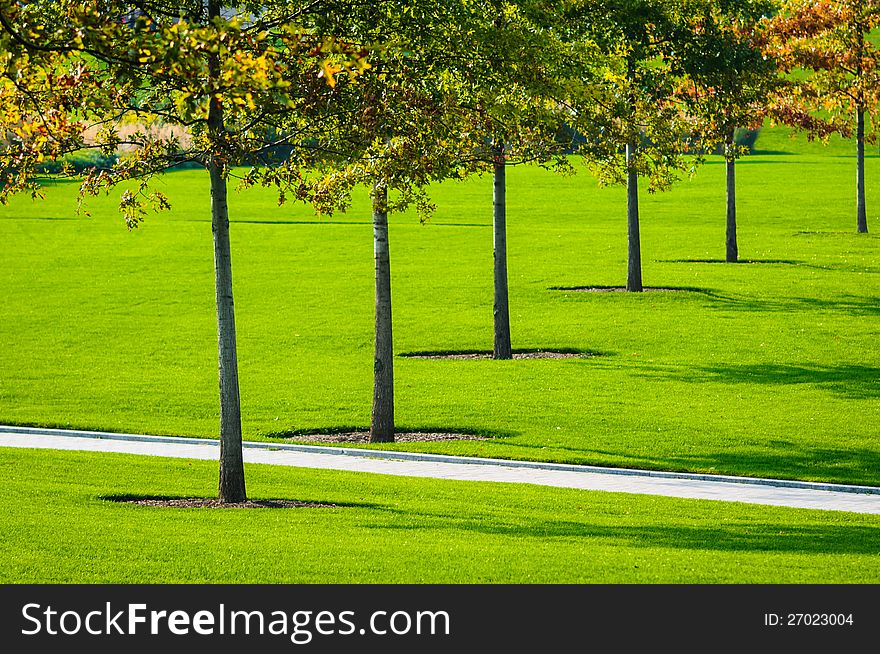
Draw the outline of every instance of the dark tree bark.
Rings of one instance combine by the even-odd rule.
[[[494,337],[493,358],[498,359],[512,359],[512,352],[510,328],[507,264],[506,207],[506,168],[503,147],[497,147],[494,165],[493,196],[494,285],[494,302],[493,306],[494,328]]]
[[[382,182],[375,184],[373,191],[373,218],[375,277],[375,343],[374,366],[374,387],[370,436],[370,442],[394,442],[394,397],[391,287],[387,211],[387,188]]]
[[[234,311],[226,186],[222,171],[217,164],[211,162],[209,166],[212,198],[212,226],[214,245],[215,279],[218,331],[218,357],[220,400],[220,466],[219,499],[224,502],[243,502],[246,497],[242,450],[242,441]]]
[[[219,499],[223,502],[238,502],[246,500],[246,495],[242,448],[242,439],[234,309],[232,280],[227,191],[222,162],[217,161],[212,152],[207,163],[211,184],[212,212],[212,226],[214,250],[216,305],[218,324],[218,362],[220,401],[220,464]],[[208,121],[209,133],[214,143],[221,138],[225,129],[221,101],[215,97],[210,104]],[[221,67],[215,55],[209,62],[210,74],[215,77],[219,77]],[[210,19],[220,14],[220,4],[213,0],[208,3]]]
[[[735,170],[735,158],[733,155],[733,150],[735,143],[733,133],[731,133],[728,144],[728,150],[726,158],[726,206],[727,210],[726,215],[726,261],[729,263],[736,263],[738,259],[737,228],[736,217],[736,193]]]
[[[642,280],[640,246],[638,191],[638,174],[633,162],[637,146],[634,142],[626,145],[627,185],[628,248],[628,266],[626,290],[632,292],[643,292]]]
[[[864,161],[865,130],[864,109],[860,106],[857,111],[857,225],[858,233],[868,233],[866,213],[865,184],[865,159]]]

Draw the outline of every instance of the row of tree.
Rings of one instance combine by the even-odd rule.
[[[864,200],[864,143],[873,137],[864,120],[877,109],[876,50],[869,36],[880,18],[880,1],[787,0],[781,9],[770,0],[566,0],[550,3],[539,0],[319,0],[222,3],[218,0],[97,2],[0,0],[0,202],[16,191],[39,195],[39,166],[79,150],[127,151],[114,165],[87,170],[81,179],[81,198],[126,183],[119,204],[129,228],[137,227],[150,209],[166,210],[170,200],[150,186],[152,176],[188,163],[203,166],[210,177],[217,316],[221,426],[220,498],[231,503],[245,498],[227,191],[229,181],[277,188],[280,204],[291,198],[311,204],[324,215],[346,208],[356,185],[371,187],[376,287],[374,381],[371,441],[386,442],[394,439],[393,359],[388,214],[415,205],[424,217],[432,210],[425,188],[435,181],[491,171],[494,177],[494,356],[511,358],[506,262],[506,166],[531,162],[570,171],[568,152],[577,151],[605,183],[625,183],[628,189],[628,291],[642,291],[638,196],[639,179],[646,180],[650,191],[662,189],[720,144],[727,162],[727,261],[737,261],[734,161],[744,152],[734,139],[738,129],[760,125],[767,117],[806,129],[812,135],[851,134],[854,116],[858,144],[858,230],[867,231]],[[177,125],[189,138],[157,128]],[[258,163],[241,173],[243,162]]]

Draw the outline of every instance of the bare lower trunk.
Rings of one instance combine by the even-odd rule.
[[[506,168],[502,151],[500,151],[494,165],[493,233],[494,237],[494,304],[493,308],[494,324],[494,342],[493,355],[495,359],[512,359],[512,353],[509,312],[509,303],[507,265],[506,206]]]
[[[239,502],[246,499],[246,495],[242,451],[242,439],[236,345],[236,337],[232,283],[228,212],[226,194],[226,182],[219,167],[212,163],[209,168],[212,194],[212,226],[214,245],[216,301],[218,325],[218,357],[220,400],[220,466],[219,499],[224,502]]]
[[[216,304],[218,323],[218,360],[220,403],[220,461],[219,498],[222,502],[238,502],[246,500],[246,494],[242,450],[242,438],[236,344],[236,336],[232,282],[227,191],[223,170],[215,152],[211,152],[208,163],[211,185],[212,207],[212,227],[214,248]],[[215,96],[210,103],[208,121],[209,134],[212,145],[221,142],[225,129],[221,100]],[[212,55],[209,60],[209,73],[213,79],[219,78],[221,65],[217,55]],[[220,16],[220,3],[216,0],[208,0],[208,14],[211,19]]]
[[[626,290],[632,292],[643,292],[642,280],[640,246],[638,191],[638,174],[633,164],[637,144],[631,143],[626,145],[627,183],[627,206],[628,228],[628,266]]]
[[[387,211],[387,189],[383,183],[376,183],[373,192],[373,220],[375,275],[375,344],[374,367],[374,387],[370,436],[370,442],[394,442],[394,402],[392,325],[390,268]]]
[[[865,168],[864,153],[865,133],[864,110],[860,108],[857,112],[857,228],[859,233],[868,233],[866,213],[865,186]]]
[[[728,156],[726,160],[726,187],[727,191],[726,195],[727,203],[726,246],[726,261],[729,263],[736,263],[738,259],[737,228],[736,219],[736,194],[735,171],[735,160],[732,156]]]

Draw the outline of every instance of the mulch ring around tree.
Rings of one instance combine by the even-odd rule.
[[[251,500],[234,503],[225,503],[216,498],[173,498],[151,497],[107,497],[109,501],[152,507],[179,508],[201,508],[216,509],[235,508],[254,509],[261,508],[278,509],[301,508],[335,508],[339,505],[328,503],[306,502],[301,501],[281,499]]]
[[[578,359],[596,357],[600,353],[582,351],[559,349],[555,350],[551,349],[534,350],[515,350],[512,355],[513,360],[540,359]],[[398,355],[405,358],[424,359],[473,360],[493,360],[493,353],[489,351],[427,351],[423,352],[416,352],[402,353]]]
[[[621,292],[628,292],[624,286],[580,286],[578,287],[552,287],[548,290],[575,292],[608,293]],[[703,289],[688,288],[680,287],[654,287],[644,286],[642,292],[659,292],[663,293],[676,292],[703,292]]]
[[[491,438],[472,434],[449,432],[418,432],[396,432],[394,436],[394,442],[433,442],[467,440],[491,440]],[[286,438],[285,440],[292,441],[315,443],[369,443],[369,431],[353,431],[350,432],[304,434]]]

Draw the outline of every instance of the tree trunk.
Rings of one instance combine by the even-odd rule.
[[[729,263],[736,263],[738,259],[737,228],[736,219],[736,194],[735,171],[735,160],[732,150],[735,146],[735,142],[732,134],[728,145],[729,149],[726,158],[726,197],[727,203],[726,246],[726,261]]]
[[[637,145],[633,142],[626,145],[627,185],[628,248],[628,268],[626,290],[632,292],[643,292],[641,265],[638,196],[638,174],[633,161]]]
[[[864,110],[860,106],[857,111],[857,223],[858,233],[868,233],[866,213],[865,186],[865,166],[864,155],[865,131]]]
[[[512,359],[512,353],[509,313],[509,303],[507,265],[506,204],[506,168],[502,146],[496,150],[496,157],[494,165],[493,202],[494,277],[494,303],[493,307],[494,325],[494,342],[493,355],[495,359]]]
[[[387,189],[384,183],[376,182],[373,191],[373,220],[375,275],[375,344],[374,367],[374,387],[370,436],[370,442],[394,442],[394,409],[393,354],[390,268],[387,213]]]
[[[246,500],[246,495],[242,448],[242,438],[232,280],[227,191],[222,165],[215,152],[211,152],[208,167],[211,184],[212,212],[212,226],[214,250],[216,305],[218,324],[218,362],[220,401],[220,464],[219,501],[232,503]],[[213,97],[209,108],[208,125],[211,144],[217,143],[225,130],[221,99]],[[209,63],[210,75],[216,79],[220,73],[220,64],[217,56],[212,56]],[[216,0],[211,0],[208,4],[209,18],[219,17],[220,5]]]
[[[209,166],[212,200],[212,225],[214,248],[216,303],[218,324],[218,356],[220,399],[220,466],[219,499],[224,502],[240,502],[246,499],[242,451],[242,441],[234,311],[226,184],[221,168],[212,161]]]

